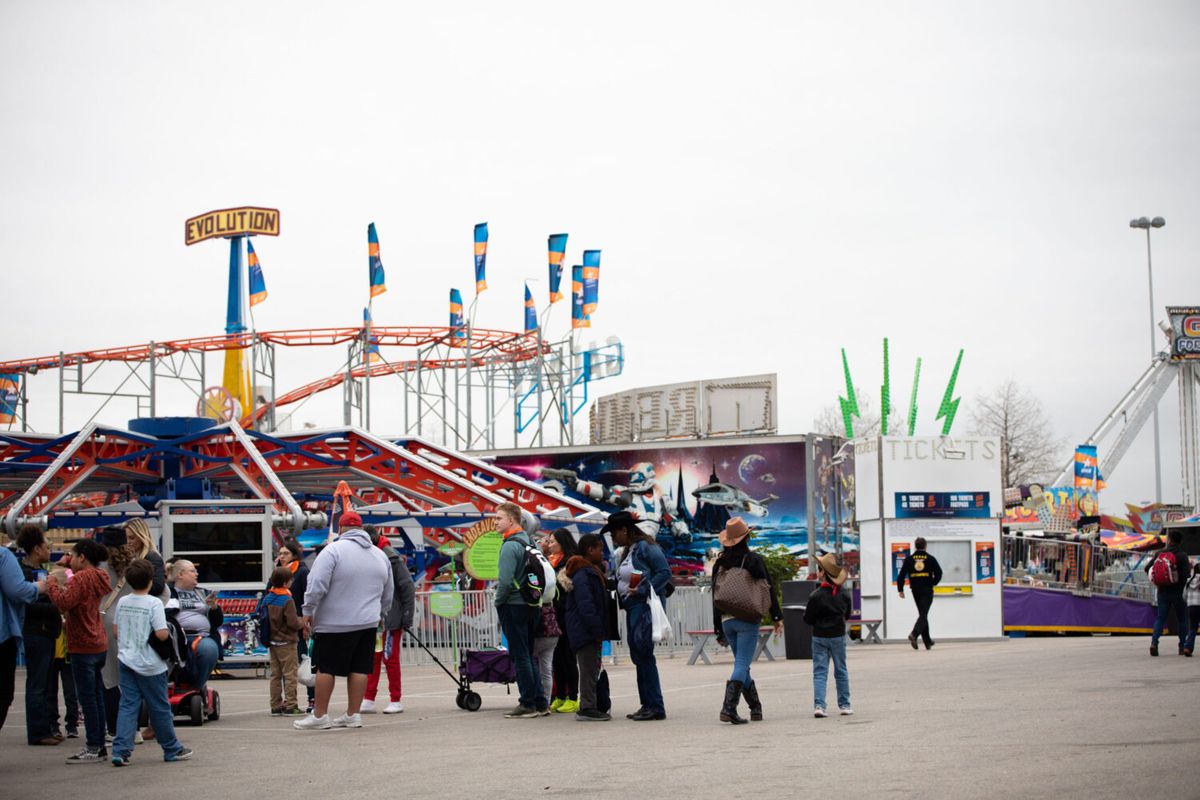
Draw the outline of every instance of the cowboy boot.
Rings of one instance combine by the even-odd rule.
[[[762,706],[758,695],[756,683],[752,682],[747,685],[743,686],[742,694],[749,708],[751,721],[763,721]]]
[[[741,718],[737,713],[737,705],[743,689],[743,684],[739,681],[727,681],[724,702],[719,717],[721,722],[728,722],[732,724],[744,724],[748,722],[745,718]]]

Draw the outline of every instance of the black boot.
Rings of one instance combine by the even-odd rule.
[[[750,721],[763,721],[762,706],[758,695],[756,683],[752,682],[743,687],[742,694],[745,699],[750,710]]]
[[[737,707],[743,688],[743,684],[739,681],[727,681],[724,702],[720,714],[720,721],[735,724],[744,724],[748,722],[747,720],[738,716],[737,711]]]

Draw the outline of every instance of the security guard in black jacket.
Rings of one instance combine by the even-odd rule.
[[[930,649],[934,644],[929,632],[928,613],[933,600],[934,588],[942,579],[942,570],[936,559],[926,552],[927,541],[922,537],[915,539],[915,551],[906,557],[897,579],[900,599],[904,599],[904,587],[907,579],[911,587],[913,598],[918,610],[918,618],[912,631],[907,638],[914,650],[918,649],[917,640],[918,635],[922,637],[926,650]]]

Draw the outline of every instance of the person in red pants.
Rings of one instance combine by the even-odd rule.
[[[362,713],[376,713],[375,701],[382,669],[386,665],[389,687],[390,701],[381,713],[390,714],[403,712],[401,669],[400,665],[401,643],[404,630],[410,628],[413,620],[415,587],[404,558],[390,544],[386,537],[382,536],[374,526],[368,525],[363,527],[375,545],[380,548],[387,557],[391,566],[394,585],[392,605],[384,621],[383,644],[382,650],[375,653],[373,671],[369,678],[361,709]]]

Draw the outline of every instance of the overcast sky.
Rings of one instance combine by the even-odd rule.
[[[1200,303],[1200,91],[1200,7],[1193,3],[560,3],[7,2],[0,5],[0,260],[8,289],[0,359],[216,334],[223,330],[227,252],[221,241],[183,246],[183,220],[206,210],[253,203],[281,209],[282,236],[256,239],[271,297],[255,314],[259,330],[359,324],[366,295],[366,224],[377,222],[390,291],[375,302],[378,324],[445,324],[450,285],[472,297],[472,224],[490,222],[489,282],[476,323],[518,330],[524,277],[545,305],[546,234],[569,231],[568,264],[586,247],[604,250],[600,305],[588,338],[620,337],[628,348],[625,375],[594,387],[597,393],[698,378],[779,372],[781,433],[802,433],[842,389],[838,348],[846,346],[858,385],[876,392],[881,376],[880,340],[890,336],[896,396],[906,404],[913,359],[924,357],[919,432],[935,432],[933,417],[958,347],[966,350],[960,381],[964,402],[1011,376],[1040,396],[1059,436],[1072,443],[1085,438],[1149,363],[1145,240],[1128,219],[1163,214],[1168,225],[1153,235],[1156,305]],[[1152,451],[1147,434],[1111,477],[1105,507],[1153,497]],[[1180,496],[1176,392],[1163,403],[1164,500]],[[344,350],[289,355],[280,390],[338,370]],[[30,418],[41,429],[57,428],[56,378],[38,375]],[[341,422],[337,398],[324,398],[301,413],[320,425]],[[94,398],[70,398],[66,425],[79,426],[95,409]],[[133,409],[114,403],[100,418],[122,425]],[[550,327],[564,332],[570,310],[562,303]]]

